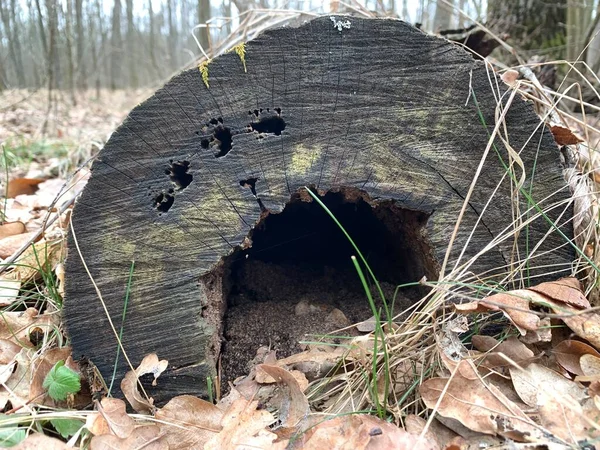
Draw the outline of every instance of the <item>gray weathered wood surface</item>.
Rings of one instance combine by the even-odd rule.
[[[339,31],[327,16],[298,27],[270,30],[246,45],[246,69],[235,51],[211,61],[207,89],[197,68],[181,73],[134,110],[110,139],[93,166],[93,174],[73,213],[73,225],[85,260],[101,292],[115,324],[119,329],[131,260],[136,262],[123,339],[124,346],[135,365],[150,351],[169,361],[169,369],[159,380],[158,400],[182,393],[204,394],[207,376],[214,372],[213,350],[218,324],[204,318],[205,295],[198,287],[199,276],[208,272],[240,243],[259,219],[262,211],[253,193],[239,181],[257,178],[255,189],[266,210],[280,212],[292,194],[307,184],[325,190],[348,186],[366,191],[372,198],[394,199],[400,207],[431,213],[426,230],[436,258],[441,262],[463,200],[494,125],[496,79],[490,80],[483,64],[447,41],[428,36],[400,21],[343,18],[350,26]],[[75,357],[88,356],[110,381],[117,345],[95,291],[70,236],[67,264],[65,318]],[[540,201],[555,191],[554,200],[569,198],[562,179],[558,151],[548,132],[542,130],[532,108],[517,97],[506,118],[512,146],[521,153],[535,200]],[[509,178],[505,178],[490,207],[481,217],[465,256],[471,256],[512,222]],[[496,185],[505,172],[492,150],[470,203],[452,255],[456,258]],[[557,234],[552,232],[539,251],[555,248],[539,264],[568,264],[573,253]],[[508,264],[513,242],[507,241],[481,257],[474,269],[481,272]],[[528,235],[530,249],[550,229],[544,219],[533,222]],[[470,86],[475,94],[488,129],[481,124]],[[119,381],[127,369],[121,356],[117,374]],[[507,152],[498,141],[501,156],[507,161]]]

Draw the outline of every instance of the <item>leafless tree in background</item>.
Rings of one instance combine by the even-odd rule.
[[[600,0],[475,0],[349,0],[345,2],[309,0],[144,0],[141,8],[132,0],[0,0],[0,89],[48,87],[52,89],[66,89],[74,99],[74,88],[81,90],[94,86],[99,96],[101,88],[134,88],[162,83],[165,77],[184,67],[192,65],[203,57],[191,33],[206,51],[221,41],[248,16],[239,15],[258,8],[298,8],[316,12],[341,14],[351,12],[345,5],[350,3],[382,15],[391,15],[420,23],[424,30],[432,31],[471,25],[470,21],[451,7],[461,8],[475,18],[485,21],[496,31],[510,34],[510,44],[531,54],[544,54],[553,59],[563,57],[574,59],[580,55],[585,45],[599,28]],[[600,70],[600,37],[581,56]],[[218,16],[233,17],[233,21],[211,21]],[[210,22],[210,27],[195,27]]]

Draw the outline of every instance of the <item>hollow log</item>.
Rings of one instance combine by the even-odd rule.
[[[215,375],[223,339],[223,317],[233,292],[243,283],[256,283],[253,293],[283,302],[294,293],[296,259],[310,266],[352,267],[348,256],[355,253],[328,215],[312,200],[305,188],[310,188],[328,204],[373,265],[374,271],[391,284],[437,278],[459,216],[460,222],[445,272],[474,258],[467,270],[486,280],[506,281],[507,273],[541,277],[548,271],[568,271],[574,254],[564,237],[571,237],[567,189],[562,178],[559,150],[529,105],[517,95],[503,112],[512,94],[484,64],[448,41],[429,36],[399,20],[324,16],[296,28],[274,29],[202,66],[177,75],[129,114],[94,161],[92,176],[74,210],[67,263],[65,319],[75,358],[86,356],[110,382],[119,346],[104,309],[104,304],[133,365],[153,351],[170,363],[156,387],[146,386],[158,403],[182,393],[207,395],[207,378]],[[511,151],[499,137],[488,146],[499,116],[505,114],[500,132],[509,139]],[[516,216],[528,222],[516,238],[500,239],[514,232]],[[121,354],[116,371],[117,386],[129,367]],[[513,269],[532,251],[536,256],[521,273]],[[282,299],[270,287],[274,279],[287,292]],[[527,196],[547,210],[541,218]],[[238,268],[243,261],[254,264]]]

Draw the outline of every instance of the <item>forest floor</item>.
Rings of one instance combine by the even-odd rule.
[[[592,306],[596,297],[573,277],[509,293],[487,288],[488,297],[480,297],[481,285],[460,288],[470,302],[454,307],[443,306],[447,292],[430,283],[430,292],[399,318],[372,318],[355,326],[356,318],[368,315],[369,309],[341,312],[325,311],[309,289],[303,301],[286,304],[275,316],[279,322],[295,322],[284,339],[260,321],[273,307],[267,303],[247,311],[242,295],[228,314],[256,323],[275,345],[265,347],[244,340],[245,330],[230,329],[232,352],[222,367],[238,380],[226,396],[221,396],[217,380],[211,401],[181,395],[159,409],[137,389],[137,378],[152,372],[158,378],[170,355],[148,355],[120,386],[130,406],[120,399],[100,397],[109,380],[102,380],[89,362],[73,361],[62,324],[65,242],[71,208],[89,176],[89,162],[132,107],[149,95],[149,91],[85,93],[78,96],[76,105],[63,93],[47,109],[47,92],[12,91],[0,95],[0,131],[4,188],[0,233],[0,256],[4,273],[0,275],[0,446],[20,448],[179,449],[194,448],[219,449],[249,448],[464,449],[482,445],[499,447],[515,442],[564,448],[600,448],[600,315]],[[336,329],[345,331],[328,342],[300,343],[307,334],[324,334]],[[248,268],[279,280],[284,289],[294,283],[272,269],[259,266]],[[257,354],[251,361],[235,359],[237,352]],[[591,145],[597,145],[597,134],[581,133]],[[583,170],[592,184],[596,183],[594,167]],[[395,286],[383,286],[388,302]],[[596,250],[583,247],[584,253],[593,256]]]

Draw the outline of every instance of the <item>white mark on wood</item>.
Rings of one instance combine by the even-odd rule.
[[[342,21],[344,20],[336,20],[336,18],[332,16],[330,16],[330,18],[333,23],[334,28],[336,28],[341,33],[344,28],[346,29],[350,29],[352,23],[348,20]]]

